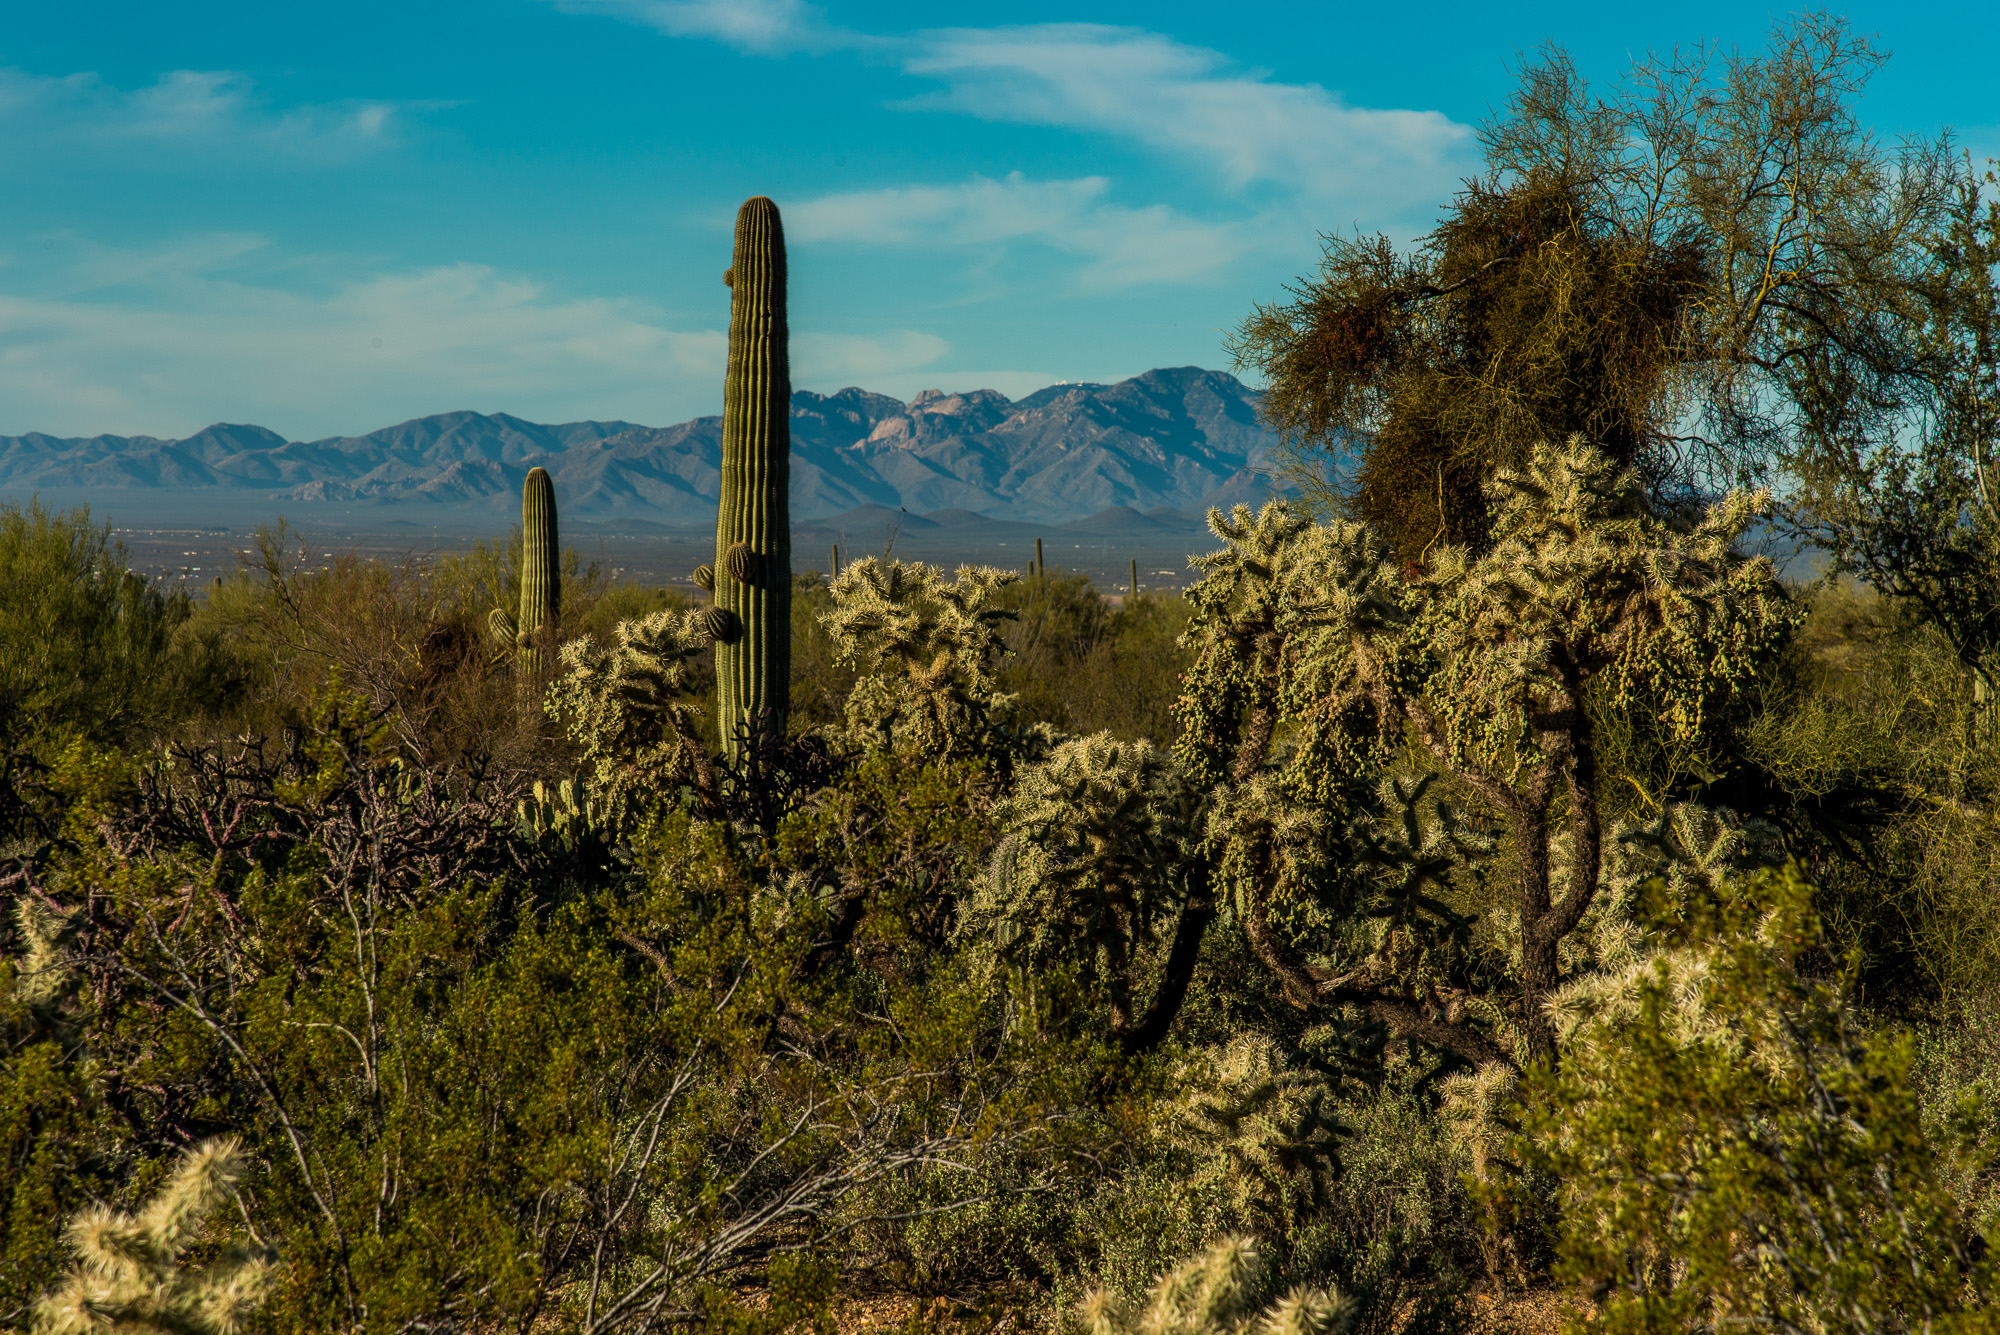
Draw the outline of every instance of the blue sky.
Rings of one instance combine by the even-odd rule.
[[[1521,54],[1554,39],[1597,81],[1618,80],[1638,54],[1703,40],[1758,49],[1787,10],[1705,3],[1610,6],[1040,3],[930,5],[752,0],[375,0],[342,4],[0,1],[0,432],[184,434],[214,421],[257,422],[294,438],[354,432],[461,407],[550,421],[620,418],[658,425],[720,410],[730,220],[744,196],[768,193],[784,210],[791,242],[795,382],[802,388],[1029,390],[1062,379],[1113,380],[1159,365],[1225,366],[1222,332],[1313,264],[1324,229],[1420,234],[1476,160],[1472,127],[1508,94]],[[1889,137],[1951,126],[1979,157],[2000,153],[1991,62],[2000,40],[2000,5],[1868,3],[1844,12],[1894,54],[1861,105],[1871,127]]]

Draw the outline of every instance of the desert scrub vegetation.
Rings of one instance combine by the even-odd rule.
[[[1354,523],[1313,524],[1281,503],[1213,518],[1218,546],[1182,609],[1131,609],[1186,629],[1147,669],[1172,675],[1174,738],[1071,729],[1009,690],[1017,576],[868,560],[796,591],[824,639],[792,664],[841,708],[795,718],[784,744],[732,765],[717,743],[700,609],[584,582],[558,604],[574,626],[538,696],[522,695],[508,654],[465,658],[460,713],[307,649],[316,579],[370,590],[393,625],[505,606],[507,557],[474,553],[421,571],[264,568],[185,616],[293,628],[232,645],[241,692],[146,733],[66,731],[15,749],[10,778],[29,812],[7,849],[5,1318],[15,1325],[128,1319],[63,1297],[111,1280],[68,1221],[144,1217],[202,1145],[237,1145],[177,1243],[191,1294],[258,1248],[230,1318],[244,1328],[358,1330],[487,1325],[623,1330],[804,1320],[856,1287],[1008,1304],[1066,1322],[1385,1329],[1461,1327],[1469,1288],[1572,1283],[1661,1330],[1740,1310],[1822,1321],[1771,1261],[1822,1200],[1854,1221],[1824,1263],[1892,1308],[1951,1316],[1984,1293],[1978,1233],[1989,1214],[1986,1008],[1985,751],[1963,669],[1917,614],[1854,584],[1787,585],[1733,544],[1765,499],[1745,492],[1697,510],[1660,505],[1633,471],[1574,440],[1491,482],[1496,541],[1405,569]],[[1807,1204],[1785,1204],[1784,1166],[1817,1153]],[[1679,1195],[1617,1196],[1631,1172],[1672,1178]],[[1226,1238],[1245,1258],[1222,1289],[1203,1279]],[[1936,1274],[1962,1254],[1963,1279],[1894,1287],[1882,1274]],[[1709,1245],[1760,1227],[1776,1239],[1754,1254]],[[1604,1252],[1608,1218],[1650,1250]],[[591,634],[593,606],[624,599],[625,616]],[[1926,821],[1971,834],[1940,851]],[[522,738],[500,764],[480,739]]]
[[[829,1323],[844,1294],[888,1290],[1095,1333],[1463,1331],[1469,1293],[1555,1285],[1620,1330],[1982,1329],[1992,1308],[2000,752],[1986,680],[1992,598],[1992,213],[1969,166],[1920,146],[1892,155],[1858,138],[1848,99],[1875,56],[1833,21],[1807,17],[1723,71],[1658,66],[1637,89],[1594,99],[1555,52],[1485,135],[1489,170],[1419,256],[1339,242],[1319,282],[1245,327],[1302,484],[1298,496],[1216,512],[1188,594],[1108,602],[1078,576],[861,559],[830,580],[790,577],[767,530],[784,497],[753,495],[687,596],[617,584],[565,554],[537,484],[515,538],[432,561],[306,563],[279,527],[199,604],[149,589],[86,516],[0,508],[0,1325],[70,1330],[762,1332]],[[730,297],[778,322],[776,206],[750,201],[759,258]],[[1788,579],[1755,549],[1779,528],[1817,536],[1824,573]],[[786,370],[774,350],[749,389],[778,401]]]

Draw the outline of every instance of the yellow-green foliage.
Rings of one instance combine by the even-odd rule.
[[[1326,1204],[1330,1187],[1340,1172],[1340,1143],[1352,1131],[1336,1113],[1334,1083],[1307,1063],[1289,1061],[1268,1037],[1247,1035],[1201,1057],[1198,1073],[1173,1110],[1179,1135],[1201,1152],[1195,1170],[1185,1182],[1190,1193],[1218,1196],[1237,1217],[1281,1237],[1306,1223]]]
[[[207,1221],[230,1196],[246,1167],[239,1142],[220,1138],[188,1151],[151,1203],[131,1215],[100,1206],[86,1211],[71,1222],[66,1235],[78,1262],[60,1288],[36,1305],[36,1330],[44,1335],[90,1335],[94,1332],[170,1333],[174,1335],[234,1335],[260,1304],[273,1279],[273,1259],[268,1249],[238,1242],[201,1261],[189,1254],[204,1242]]]
[[[1142,1304],[1134,1308],[1107,1291],[1094,1291],[1081,1306],[1078,1323],[1089,1335],[1344,1335],[1353,1320],[1353,1302],[1333,1291],[1299,1288],[1272,1303],[1258,1290],[1262,1267],[1255,1243],[1246,1237],[1225,1237],[1161,1277]]]
[[[1805,887],[1794,875],[1767,875],[1739,883],[1721,904],[1698,906],[1673,924],[1675,940],[1565,996],[1567,1058],[1559,1073],[1540,1071],[1529,1082],[1530,1111],[1520,1153],[1563,1183],[1562,1271],[1602,1295],[1597,1325],[1616,1331],[1676,1331],[1737,1325],[1824,1332],[1990,1328],[1991,1266],[1944,1185],[1955,1138],[1932,1141],[1913,1092],[1914,1046],[1907,1035],[1872,1031],[1854,1011],[1840,978],[1815,979],[1801,965],[1824,949]]]

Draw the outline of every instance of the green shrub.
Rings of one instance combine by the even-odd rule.
[[[1994,1294],[1990,1261],[1948,1188],[1952,1155],[1965,1149],[1964,1128],[1937,1142],[1917,1103],[1914,1044],[1907,1034],[1872,1032],[1854,1011],[1843,978],[1816,980],[1802,969],[1825,952],[1806,886],[1793,875],[1763,875],[1741,883],[1729,898],[1685,913],[1672,943],[1564,998],[1574,1027],[1562,1070],[1533,1072],[1521,1159],[1562,1182],[1561,1274],[1586,1286],[1601,1302],[1595,1327],[1616,1331],[1678,1331],[1738,1324],[1827,1332],[1985,1328],[1977,1312]]]

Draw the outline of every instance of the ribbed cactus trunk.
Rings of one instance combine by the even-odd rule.
[[[715,618],[720,733],[730,763],[742,764],[744,740],[756,734],[783,737],[788,706],[791,584],[789,535],[789,380],[785,250],[779,210],[770,199],[756,196],[739,209],[731,270],[725,277],[732,290],[722,435],[722,491],[718,517],[713,607],[727,616]]]
[[[543,467],[531,468],[524,483],[522,506],[523,548],[519,610],[516,618],[518,659],[528,677],[548,670],[551,643],[560,621],[560,550],[556,508],[551,477]]]

